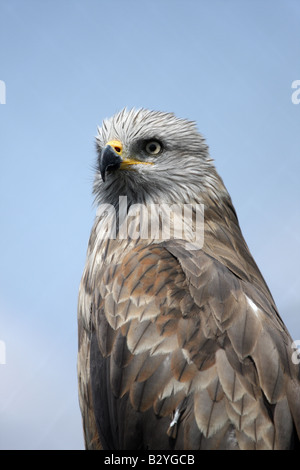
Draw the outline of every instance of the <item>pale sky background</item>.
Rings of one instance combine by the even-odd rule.
[[[76,315],[78,287],[85,260],[88,239],[95,212],[92,195],[93,166],[96,158],[94,140],[97,124],[123,107],[141,107],[174,112],[179,116],[197,121],[198,128],[206,138],[217,167],[233,199],[246,240],[272,292],[280,312],[294,339],[300,339],[300,105],[292,104],[292,82],[300,79],[300,0],[0,0],[0,79],[6,83],[6,104],[0,104],[0,340],[6,344],[6,365],[0,365],[0,449],[83,449],[83,440],[77,394],[76,360],[77,356],[77,330]]]

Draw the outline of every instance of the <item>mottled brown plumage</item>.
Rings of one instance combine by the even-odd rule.
[[[299,366],[292,362],[292,340],[277,310],[272,297],[244,241],[231,200],[208,155],[206,144],[190,122],[177,119],[171,114],[145,111],[125,110],[104,123],[97,138],[99,164],[94,188],[99,206],[110,203],[118,211],[118,196],[128,196],[128,207],[135,203],[204,203],[204,244],[196,249],[190,249],[184,237],[159,240],[151,238],[121,239],[103,235],[103,225],[111,226],[113,220],[107,211],[96,217],[89,243],[87,261],[80,287],[78,310],[79,340],[78,370],[80,403],[87,449],[287,449],[299,446],[300,424],[300,393]],[[122,143],[120,165],[103,167],[103,153],[108,142],[113,140]],[[161,148],[158,154],[146,155],[144,148],[151,141],[160,142]],[[131,221],[136,229],[141,228],[139,217],[132,217]],[[122,164],[123,159],[135,159],[135,164]],[[101,171],[105,182],[100,179]]]

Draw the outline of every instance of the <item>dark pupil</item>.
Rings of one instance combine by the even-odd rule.
[[[155,143],[153,143],[149,145],[149,150],[150,152],[154,152],[156,150],[157,146]]]

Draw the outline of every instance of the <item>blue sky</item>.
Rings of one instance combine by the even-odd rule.
[[[1,263],[0,278],[0,340],[6,344],[6,365],[0,365],[0,449],[83,449],[83,441],[78,403],[76,370],[77,338],[76,312],[78,287],[85,260],[86,248],[95,210],[91,193],[95,158],[94,138],[97,124],[123,107],[141,107],[174,112],[179,116],[197,121],[198,128],[206,138],[217,167],[233,199],[246,240],[272,292],[280,312],[294,339],[300,339],[299,263],[300,259],[300,105],[292,102],[292,82],[300,79],[300,4],[298,0],[31,0],[0,0],[0,79],[6,84],[6,104],[0,104],[0,209],[1,219],[0,242]]]

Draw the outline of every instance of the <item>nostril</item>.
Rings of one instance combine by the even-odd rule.
[[[122,153],[123,147],[122,143],[118,140],[111,140],[106,143],[106,146],[108,146],[112,149],[119,155],[123,154]]]

